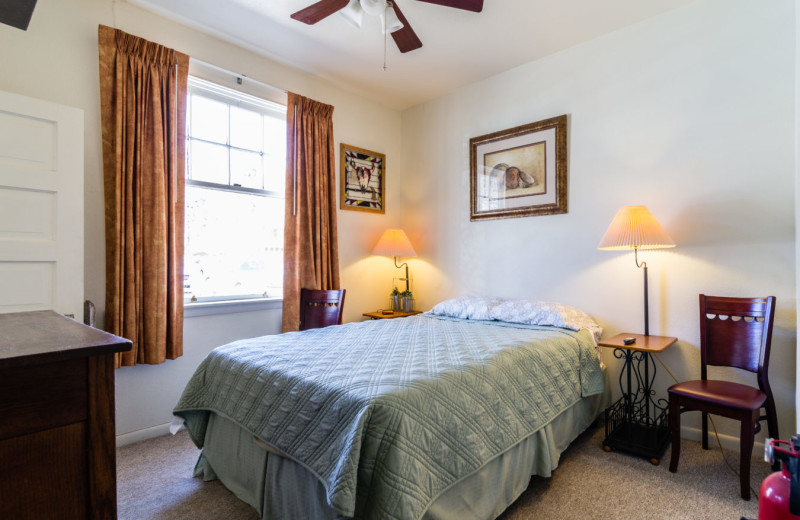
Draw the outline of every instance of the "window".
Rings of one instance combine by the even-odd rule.
[[[184,292],[186,301],[211,301],[282,296],[283,262],[284,186],[286,134],[285,106],[245,94],[189,76],[187,122],[187,146],[184,281]]]

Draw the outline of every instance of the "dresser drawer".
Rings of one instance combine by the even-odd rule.
[[[79,358],[63,361],[10,368],[0,368],[0,416],[4,418],[0,423],[0,440],[86,420],[88,404],[87,358]]]
[[[86,445],[86,426],[82,422],[31,434],[0,441],[0,459],[5,464],[0,474],[0,519],[27,520],[56,519],[63,520],[86,520],[89,508]]]

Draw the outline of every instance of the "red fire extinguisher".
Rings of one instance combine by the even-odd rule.
[[[781,471],[773,473],[762,482],[759,495],[758,520],[800,520],[800,434],[792,437],[790,442],[778,440],[770,440],[765,450],[765,458],[774,465],[777,459],[782,463]]]

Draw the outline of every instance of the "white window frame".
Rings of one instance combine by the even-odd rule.
[[[267,116],[286,119],[286,106],[281,104],[216,84],[191,74],[188,79],[188,94],[199,93],[203,96],[232,106],[236,106],[255,111]],[[214,314],[261,310],[279,307],[283,297],[266,297],[259,295],[232,295],[195,298],[191,301],[184,301],[185,315],[190,317]],[[187,187],[192,186],[236,193],[285,199],[285,193],[280,193],[272,190],[251,188],[230,183],[230,167],[228,171],[229,183],[225,184],[195,180],[186,177],[185,182]],[[190,135],[190,124],[187,124],[187,158],[190,148],[190,141],[195,141],[222,145],[217,142],[204,140]],[[232,146],[229,142],[224,145],[230,150],[244,150],[252,153],[253,150]],[[230,128],[228,128],[228,138],[230,141]],[[230,162],[230,152],[228,156]]]

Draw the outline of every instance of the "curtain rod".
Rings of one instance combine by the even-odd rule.
[[[190,57],[190,60],[195,62],[199,65],[216,70],[217,71],[225,74],[229,74],[238,78],[245,78],[249,81],[270,89],[273,89],[288,94],[288,90],[256,80],[244,74],[238,73],[204,61],[196,58]]]

